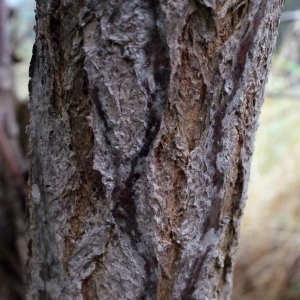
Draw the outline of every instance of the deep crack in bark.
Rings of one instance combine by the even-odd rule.
[[[143,234],[139,227],[137,217],[138,215],[136,201],[138,195],[136,195],[136,185],[138,181],[143,178],[148,155],[152,148],[155,139],[159,131],[163,114],[165,110],[167,101],[170,75],[171,70],[169,52],[166,36],[163,30],[159,28],[158,21],[164,20],[163,13],[160,8],[160,0],[149,0],[142,4],[149,12],[153,20],[152,21],[153,26],[149,30],[149,41],[144,45],[143,50],[147,59],[147,65],[151,68],[155,84],[156,90],[151,92],[147,82],[143,82],[145,90],[147,91],[148,110],[146,118],[147,122],[145,134],[145,140],[138,154],[134,156],[129,164],[132,168],[127,179],[118,178],[115,182],[115,186],[112,193],[112,198],[115,203],[112,212],[112,216],[122,232],[129,236],[132,246],[139,254],[145,262],[144,266],[145,274],[143,289],[139,295],[139,299],[146,299],[146,296],[155,299],[158,285],[158,263],[154,249],[150,241],[145,241]],[[105,129],[104,136],[107,145],[111,148],[115,167],[121,159],[119,152],[111,146],[113,142],[109,139],[113,133],[108,123],[107,117],[98,96],[99,92],[96,86],[91,91],[91,99],[97,111],[97,113]],[[120,12],[120,8],[124,0],[114,11],[108,21],[113,22],[116,17]],[[164,25],[160,26],[164,29]]]

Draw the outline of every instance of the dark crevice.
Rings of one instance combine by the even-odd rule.
[[[245,30],[245,35],[237,51],[235,65],[233,72],[234,76],[233,89],[230,94],[223,98],[220,94],[214,97],[221,99],[221,103],[217,109],[212,120],[212,128],[213,128],[211,152],[207,154],[206,159],[214,169],[214,174],[212,179],[212,183],[216,191],[216,197],[212,201],[211,209],[208,212],[202,227],[202,235],[205,235],[212,228],[217,232],[220,228],[220,218],[222,202],[221,196],[219,196],[225,181],[225,174],[217,168],[217,155],[223,151],[223,145],[222,143],[223,137],[222,133],[224,129],[223,122],[224,118],[230,113],[229,108],[229,103],[232,102],[243,81],[243,75],[245,68],[249,51],[252,49],[257,32],[265,13],[267,2],[264,2],[258,9],[249,28]],[[181,299],[194,299],[193,294],[196,289],[196,284],[200,279],[208,275],[203,272],[209,272],[205,268],[206,261],[212,259],[208,256],[211,250],[210,247],[194,264],[187,281],[186,286],[181,295]],[[243,169],[242,160],[238,164],[238,173],[237,180],[235,184],[237,191],[233,205],[233,212],[239,210],[240,200],[242,195],[243,185]],[[225,274],[227,269],[232,267],[231,258],[227,256],[225,259]],[[208,99],[210,95],[206,95]]]
[[[222,138],[223,124],[224,117],[228,115],[228,105],[234,98],[243,80],[243,74],[247,60],[247,56],[254,44],[254,40],[257,34],[258,28],[264,15],[266,8],[266,2],[264,2],[255,14],[252,25],[248,28],[240,46],[237,52],[235,66],[233,71],[234,75],[233,91],[225,98],[223,100],[216,112],[213,119],[213,134],[212,138],[213,144],[211,148],[214,151],[207,156],[208,160],[214,168],[213,184],[216,189],[218,195],[224,185],[224,174],[218,170],[216,160],[218,153],[222,152],[223,150]],[[212,206],[204,223],[204,228],[203,226],[204,233],[212,227],[216,229],[220,226],[219,223],[222,201],[221,197],[213,199]]]
[[[153,146],[154,141],[160,129],[163,114],[166,108],[171,67],[170,64],[169,49],[167,43],[165,31],[166,25],[158,26],[158,21],[163,22],[166,20],[160,8],[160,0],[150,0],[146,1],[141,1],[140,5],[148,12],[152,19],[152,27],[148,29],[149,34],[148,41],[143,47],[146,58],[146,64],[152,72],[155,83],[156,90],[151,93],[146,79],[144,84],[145,88],[148,93],[148,110],[146,114],[146,122],[145,141],[138,154],[133,157],[130,161],[122,161],[122,163],[130,167],[130,173],[125,180],[118,175],[115,181],[115,187],[112,193],[112,198],[114,202],[114,206],[112,210],[112,215],[119,229],[130,238],[132,246],[143,259],[145,275],[143,288],[137,299],[156,299],[158,283],[158,262],[151,241],[147,241],[139,227],[138,222],[137,201],[138,203],[137,186],[137,181],[143,180],[147,158]],[[109,121],[99,95],[99,89],[96,87],[91,87],[91,100],[95,108],[103,126],[103,133],[105,141],[111,152],[115,167],[119,165],[122,159],[120,152],[113,148],[113,144],[115,137],[112,126],[110,126]],[[127,1],[122,1],[114,11],[109,20],[112,25],[122,11],[122,6]]]
[[[232,213],[234,213],[240,211],[241,214],[240,207],[240,201],[243,193],[244,181],[244,168],[243,163],[241,157],[238,162],[238,172],[237,177],[234,188],[234,198],[232,202]]]
[[[196,299],[192,297],[196,289],[196,285],[199,280],[203,275],[204,271],[204,265],[211,251],[211,247],[208,247],[205,252],[200,258],[196,259],[191,270],[190,274],[186,283],[186,287],[185,288],[181,294],[181,299],[191,299],[189,300]]]

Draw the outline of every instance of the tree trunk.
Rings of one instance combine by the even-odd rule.
[[[30,196],[29,282],[28,299],[230,299],[234,254],[237,250],[238,234],[245,200],[255,133],[283,1],[246,1],[181,0],[81,1],[37,0],[36,42],[30,69],[31,117],[30,133],[32,149],[31,154]]]

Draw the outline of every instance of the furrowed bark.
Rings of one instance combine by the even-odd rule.
[[[233,260],[237,247],[239,226],[244,206],[255,133],[283,1],[183,1],[141,0],[123,1],[47,1],[37,0],[36,42],[30,69],[31,117],[30,133],[32,146],[29,207],[30,215],[30,227],[28,272],[29,284],[28,299],[229,299],[232,283]]]

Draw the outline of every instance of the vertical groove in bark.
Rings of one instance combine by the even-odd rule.
[[[37,37],[31,67],[31,136],[32,150],[30,210],[30,220],[29,299],[214,299],[229,299],[233,264],[233,255],[236,249],[239,224],[244,205],[255,132],[282,2],[263,1],[184,1],[180,0],[130,1],[47,1],[37,0]]]

